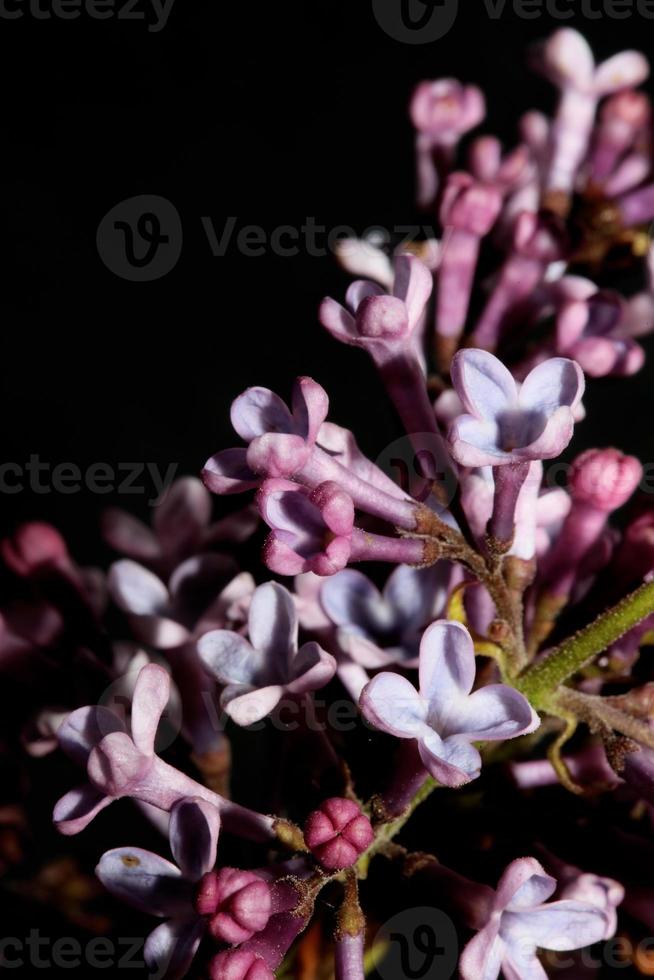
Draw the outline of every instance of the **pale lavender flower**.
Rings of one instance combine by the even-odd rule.
[[[556,889],[556,880],[547,874],[535,858],[520,858],[509,865],[499,882],[489,921],[465,947],[459,963],[461,980],[496,980],[502,973],[506,980],[547,980],[547,975],[536,956],[538,948],[560,951],[580,949],[606,938],[609,926],[609,917],[604,907],[598,907],[594,901],[567,899],[546,903]]]
[[[320,603],[329,620],[336,628],[336,640],[341,650],[362,667],[372,669],[397,663],[417,668],[420,639],[425,628],[443,613],[449,592],[453,584],[453,567],[449,562],[441,561],[427,569],[416,569],[402,564],[390,574],[382,593],[362,572],[351,569],[344,570],[326,581],[320,591]]]
[[[360,705],[363,715],[374,727],[400,738],[417,740],[421,759],[426,769],[443,785],[460,786],[478,777],[481,769],[481,757],[473,742],[508,739],[533,731],[539,726],[539,719],[524,696],[515,689],[503,684],[488,685],[471,694],[475,679],[475,655],[472,639],[463,625],[453,621],[437,621],[426,630],[421,641],[419,660],[419,691],[404,677],[396,673],[384,672],[372,679],[361,694]]]
[[[257,588],[250,604],[248,623],[249,641],[239,634],[226,630],[215,630],[204,635],[198,643],[198,652],[207,671],[226,686],[221,697],[222,706],[237,724],[244,725],[255,723],[270,714],[284,697],[299,697],[325,686],[336,673],[336,661],[315,642],[311,641],[298,648],[298,618],[292,595],[280,585],[270,582]]]
[[[115,896],[141,911],[167,919],[147,937],[144,948],[144,958],[149,968],[166,980],[176,980],[186,975],[209,921],[196,911],[194,903],[198,884],[203,875],[214,867],[220,826],[220,815],[215,807],[201,799],[186,798],[177,802],[171,809],[169,830],[170,846],[175,864],[143,848],[121,847],[104,852],[96,869],[96,874],[107,889]]]
[[[522,384],[518,384],[505,366],[494,355],[482,350],[468,349],[457,352],[452,365],[453,383],[467,413],[457,418],[450,428],[449,439],[455,459],[463,465],[471,467],[507,465],[558,456],[571,440],[574,423],[573,410],[580,402],[584,389],[584,379],[580,367],[573,361],[562,358],[552,358],[533,369]]]
[[[67,754],[86,769],[89,782],[71,791],[59,800],[54,809],[53,819],[60,832],[70,835],[80,832],[111,802],[120,798],[131,798],[169,812],[178,800],[187,797],[200,798],[218,808],[227,827],[236,833],[256,839],[270,839],[273,835],[273,820],[225,799],[166,763],[155,754],[155,739],[158,726],[170,697],[170,679],[166,670],[156,664],[148,664],[140,672],[133,694],[130,722],[131,736],[122,721],[112,712],[101,706],[89,706],[73,711],[57,732],[59,743]]]

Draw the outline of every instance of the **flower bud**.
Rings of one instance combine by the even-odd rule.
[[[587,504],[597,510],[609,513],[621,507],[629,498],[637,487],[642,475],[642,466],[635,457],[627,456],[615,449],[610,448],[604,450],[592,449],[580,455],[573,463],[568,481],[570,491],[575,501]]]
[[[331,798],[323,802],[320,808],[309,815],[304,830],[305,842],[318,861],[328,870],[339,870],[353,865],[361,854],[369,847],[374,838],[374,833],[370,822],[355,802],[344,798]]]
[[[243,943],[266,927],[271,914],[272,902],[269,885],[254,872],[225,867],[216,872],[210,871],[201,878],[195,902],[197,913],[210,917],[209,930],[213,937],[220,941],[236,944]]]
[[[212,980],[274,980],[274,975],[262,958],[247,950],[234,949],[220,953],[212,959],[209,965],[209,975]]]

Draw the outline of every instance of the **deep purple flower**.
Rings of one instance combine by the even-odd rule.
[[[207,926],[207,920],[194,910],[194,895],[199,879],[215,865],[220,819],[219,811],[204,800],[188,798],[179,801],[171,808],[169,834],[175,864],[150,851],[131,847],[120,847],[103,853],[95,872],[111,894],[144,912],[167,919],[147,937],[144,949],[145,961],[150,969],[166,980],[176,980],[186,975]]]
[[[488,685],[471,694],[475,678],[475,657],[472,639],[463,625],[452,621],[437,621],[425,631],[420,647],[420,684],[419,691],[405,678],[395,673],[383,672],[372,679],[361,694],[360,704],[363,715],[374,727],[403,739],[417,739],[423,766],[443,785],[460,786],[478,777],[481,769],[481,757],[473,742],[513,738],[536,729],[540,722],[527,700],[516,690],[503,684]]]
[[[284,696],[298,697],[325,686],[336,672],[336,661],[315,642],[308,642],[298,649],[298,618],[293,599],[286,589],[275,583],[267,583],[256,590],[250,606],[248,622],[249,641],[239,634],[226,630],[215,630],[204,635],[198,643],[198,652],[208,672],[225,686],[220,702],[232,719],[240,725],[252,724],[270,714]]]
[[[468,413],[458,417],[450,428],[449,439],[454,457],[463,465],[472,467],[504,465],[557,457],[571,440],[574,423],[573,410],[580,402],[584,389],[583,373],[575,362],[562,358],[552,358],[533,369],[522,384],[518,384],[505,366],[494,355],[482,350],[468,349],[457,352],[452,364],[452,378],[455,389]]]
[[[592,944],[606,937],[609,920],[606,912],[591,902],[567,899],[546,904],[556,889],[556,882],[534,858],[520,858],[509,865],[499,882],[489,922],[465,947],[459,963],[461,980],[496,980],[502,974],[508,980],[546,980],[547,975],[535,955],[538,948],[561,951],[578,949]]]

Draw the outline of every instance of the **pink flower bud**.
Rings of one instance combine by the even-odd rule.
[[[323,802],[319,809],[310,814],[306,822],[304,832],[306,844],[323,867],[329,870],[338,870],[351,866],[370,845],[374,838],[374,833],[370,822],[354,801],[342,798],[331,798]]]
[[[269,885],[254,872],[225,867],[216,872],[209,872],[201,879],[195,902],[196,911],[201,915],[210,916],[209,930],[215,939],[232,944],[242,944],[267,926],[273,904]]]
[[[496,187],[484,185],[475,181],[467,173],[457,173],[450,176],[445,191],[441,208],[441,221],[444,226],[463,230],[479,237],[487,235],[496,221],[502,206],[502,194]]]
[[[357,328],[362,336],[372,339],[396,339],[409,333],[409,320],[406,305],[402,300],[394,296],[368,296],[361,303],[357,311],[356,318]]]
[[[642,466],[635,457],[627,456],[615,449],[611,448],[603,450],[592,449],[580,455],[573,463],[568,481],[570,490],[575,501],[585,503],[598,510],[609,513],[621,507],[629,498],[639,484],[642,474]]]
[[[4,560],[14,573],[21,576],[28,576],[48,566],[67,565],[70,559],[65,541],[58,531],[48,523],[30,522],[19,526],[14,535],[2,541],[1,549]]]
[[[274,980],[274,975],[262,958],[250,951],[234,949],[219,954],[212,959],[209,965],[209,975],[212,980]]]

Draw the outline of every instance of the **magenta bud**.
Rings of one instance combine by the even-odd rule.
[[[234,944],[243,943],[267,926],[273,906],[269,884],[253,872],[226,867],[216,872],[208,872],[200,881],[194,905],[198,914],[210,917],[209,930],[212,936],[219,941]]]
[[[70,560],[64,539],[56,529],[47,523],[31,522],[19,526],[12,537],[4,539],[1,546],[2,555],[6,563],[15,574],[26,577],[46,567],[67,565]]]
[[[603,449],[592,449],[582,454],[573,462],[568,481],[570,491],[575,501],[585,503],[602,512],[609,513],[621,507],[630,497],[638,485],[642,476],[642,466],[635,457],[625,455],[613,448]]]
[[[307,819],[304,830],[305,843],[322,866],[328,870],[339,870],[353,865],[361,854],[369,847],[375,837],[371,823],[355,802],[344,798],[331,798],[323,802],[319,809],[311,813]]]
[[[409,332],[409,321],[407,309],[405,303],[396,296],[367,296],[358,307],[356,318],[358,332],[363,336],[370,339],[400,339]]]
[[[482,184],[475,181],[466,173],[457,173],[450,176],[445,191],[441,208],[441,222],[444,226],[466,231],[480,238],[488,234],[498,217],[502,206],[502,196],[500,191],[495,187]]]
[[[209,975],[212,980],[274,980],[274,975],[262,958],[250,951],[235,949],[220,953],[211,960],[209,966]]]

